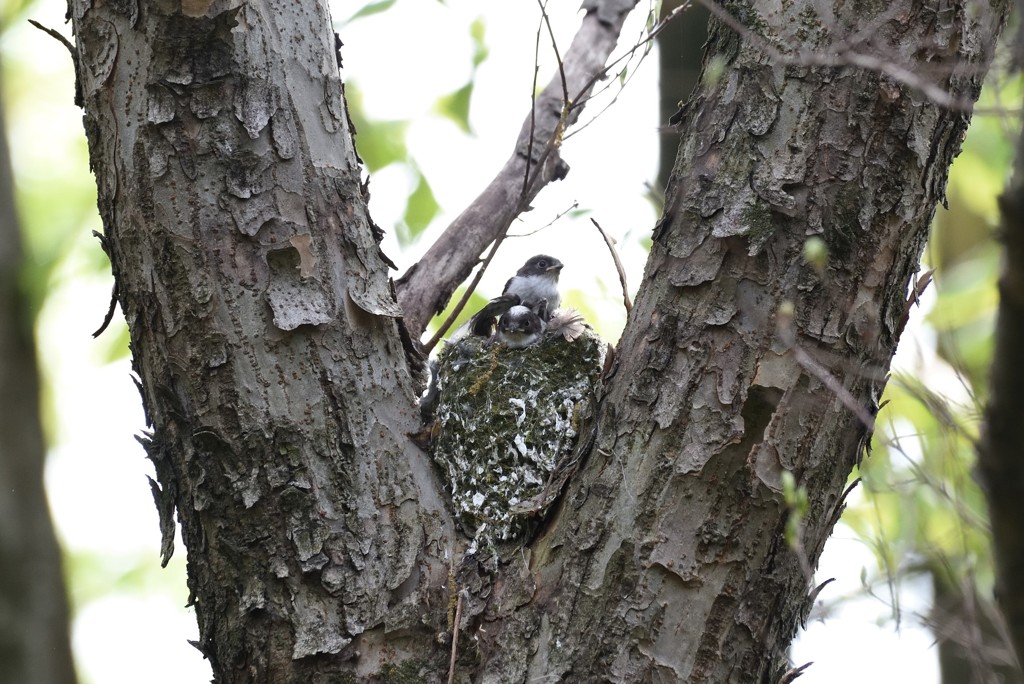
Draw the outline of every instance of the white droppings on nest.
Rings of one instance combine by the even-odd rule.
[[[439,356],[439,399],[435,416],[438,428],[433,457],[443,471],[457,517],[468,535],[488,543],[514,540],[527,531],[531,520],[539,519],[545,507],[530,507],[531,500],[551,501],[545,492],[558,468],[572,453],[581,423],[590,413],[606,347],[590,329],[570,343],[560,335],[549,335],[538,345],[522,349],[511,349],[472,337],[446,347]]]

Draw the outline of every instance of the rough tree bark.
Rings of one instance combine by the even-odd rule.
[[[200,628],[199,645],[220,681],[302,681],[374,662],[385,628],[429,589],[439,591],[448,571],[441,558],[453,534],[427,458],[405,436],[418,428],[414,388],[384,258],[365,208],[326,4],[200,2],[72,3],[89,142],[104,229],[152,434],[145,442],[159,480],[154,489],[162,520],[165,558],[170,555],[175,508],[189,552],[189,585]],[[411,651],[433,653],[430,642]]]
[[[905,295],[969,117],[966,111],[945,109],[898,79],[916,73],[968,104],[976,98],[1007,8],[1004,1],[978,13],[959,1],[938,8],[922,3],[728,3],[710,30],[707,77],[681,115],[679,152],[648,267],[580,467],[542,535],[495,567],[464,564],[450,581],[461,547],[429,460],[405,436],[417,428],[408,341],[366,211],[324,4],[201,1],[97,4],[72,0],[86,122],[106,236],[153,434],[147,445],[160,482],[154,487],[167,535],[175,507],[183,528],[201,641],[218,681],[444,680],[448,667],[452,596],[462,596],[458,681],[755,681],[779,678],[786,648],[809,601],[807,575],[841,510],[844,485],[869,436],[863,419],[873,413],[906,314]],[[807,492],[795,547],[786,543],[783,528],[794,513],[782,494],[785,471]],[[804,243],[812,235],[825,241],[827,260],[804,262]],[[587,2],[589,12],[626,11],[632,2]],[[868,70],[864,56],[905,69]],[[453,274],[423,285],[451,292]]]
[[[519,610],[522,622],[532,618],[544,645],[531,660],[532,672],[623,681],[758,681],[771,677],[809,604],[807,568],[813,567],[843,505],[844,486],[870,435],[858,413],[874,413],[907,311],[906,294],[968,121],[968,112],[944,109],[912,89],[872,71],[841,66],[866,51],[940,84],[956,101],[974,101],[1007,9],[1006,3],[975,15],[958,3],[939,13],[921,2],[902,2],[867,8],[851,2],[821,17],[811,4],[794,3],[769,11],[737,2],[725,7],[746,29],[742,35],[713,21],[707,55],[725,63],[722,76],[701,88],[682,113],[680,150],[639,295],[620,344],[618,369],[608,388],[590,461],[569,488],[550,532],[533,546],[541,598]],[[783,541],[790,510],[781,491],[786,470],[809,496],[796,549]],[[804,261],[806,239],[818,235],[828,247],[827,264]]]

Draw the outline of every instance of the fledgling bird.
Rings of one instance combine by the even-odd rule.
[[[501,296],[491,300],[487,305],[470,320],[470,328],[474,335],[488,337],[494,332],[495,318],[504,314],[517,304],[536,311],[538,303],[543,299],[546,303],[544,311],[539,313],[544,322],[549,321],[551,312],[558,308],[560,301],[557,285],[560,271],[564,265],[557,259],[547,255],[536,255],[527,261],[506,284]]]
[[[546,311],[546,303],[544,299],[533,309],[520,305],[515,305],[502,315],[498,322],[497,332],[495,336],[495,341],[508,347],[516,349],[524,348],[535,344],[541,340],[547,327],[544,318]]]
[[[530,258],[505,285],[503,295],[514,294],[519,297],[521,305],[532,309],[542,300],[546,300],[546,314],[541,315],[546,322],[550,317],[550,313],[559,308],[560,304],[560,296],[558,290],[558,280],[560,272],[564,265],[556,258],[541,254]]]

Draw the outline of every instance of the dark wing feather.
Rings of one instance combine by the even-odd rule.
[[[504,294],[493,299],[471,318],[470,327],[472,334],[483,337],[490,337],[494,332],[498,317],[520,303],[519,295],[512,294]]]

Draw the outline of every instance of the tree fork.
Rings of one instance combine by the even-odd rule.
[[[593,446],[541,536],[493,571],[467,564],[456,573],[464,611],[455,679],[521,681],[550,676],[572,681],[756,681],[782,677],[779,664],[809,601],[809,574],[839,513],[846,480],[868,437],[850,405],[873,412],[904,320],[905,295],[967,122],[967,112],[945,110],[903,82],[848,63],[823,66],[800,55],[862,48],[907,70],[947,64],[936,80],[958,101],[975,100],[1008,7],[1004,1],[981,13],[958,1],[941,14],[904,0],[869,11],[852,2],[821,18],[807,2],[769,10],[738,1],[723,6],[733,25],[713,24],[703,84],[680,116],[680,150],[645,275],[600,407]],[[324,4],[216,6],[207,2],[90,5],[76,0],[72,6],[91,154],[107,241],[143,388],[165,532],[178,508],[202,643],[218,681],[314,681],[316,676],[444,678],[448,670],[446,557],[456,552],[456,534],[429,461],[405,436],[417,428],[414,389],[385,262],[365,208]],[[804,260],[806,238],[819,237],[828,248],[824,264]]]

